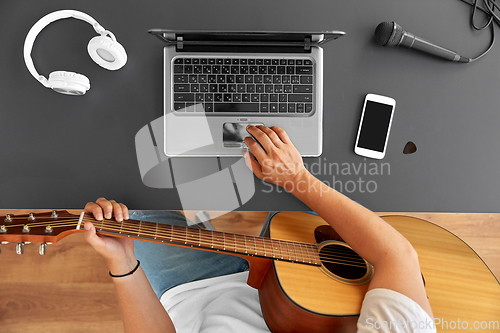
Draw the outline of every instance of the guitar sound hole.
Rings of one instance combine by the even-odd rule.
[[[353,280],[360,279],[366,275],[368,268],[366,263],[358,254],[348,247],[340,244],[328,244],[320,249],[319,254],[324,267],[331,273],[345,279]]]

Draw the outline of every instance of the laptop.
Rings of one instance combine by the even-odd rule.
[[[164,149],[167,156],[241,156],[241,151],[246,148],[243,139],[249,135],[246,131],[246,125],[279,126],[285,130],[302,156],[320,156],[322,152],[323,102],[323,44],[345,34],[341,31],[315,32],[279,32],[207,31],[189,31],[153,29],[149,32],[164,42]]]

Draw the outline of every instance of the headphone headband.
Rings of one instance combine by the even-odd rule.
[[[92,25],[96,32],[101,35],[109,35],[114,42],[116,40],[113,34],[106,30],[94,19],[89,15],[79,11],[73,10],[60,10],[47,14],[36,22],[29,31],[26,37],[24,45],[24,57],[27,68],[32,75],[46,87],[49,87],[47,78],[37,72],[31,57],[31,53],[35,40],[38,35],[46,26],[55,21],[67,18],[74,18],[82,20]]]

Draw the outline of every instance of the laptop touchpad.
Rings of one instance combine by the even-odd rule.
[[[243,141],[246,136],[252,136],[247,132],[246,128],[248,125],[252,125],[256,126],[265,124],[261,123],[235,123],[227,122],[223,124],[223,146],[226,148],[242,148],[246,147]]]

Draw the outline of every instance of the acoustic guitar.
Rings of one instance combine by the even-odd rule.
[[[75,215],[63,211],[15,216],[10,214],[0,219],[0,242],[17,242],[16,251],[21,252],[25,243],[41,242],[40,251],[44,252],[46,244],[56,242],[66,236],[83,230],[83,224],[87,221],[94,223],[98,234],[116,237],[123,237],[234,255],[247,259],[250,265],[248,284],[259,290],[260,301],[265,320],[272,332],[355,332],[362,302],[374,270],[368,262],[355,253],[321,217],[301,212],[281,212],[272,218],[265,238],[132,220],[120,222],[113,220],[96,221],[88,212]],[[430,222],[405,216],[382,217],[411,242],[418,254],[427,294],[434,313],[437,329],[465,329],[464,321],[471,330],[476,322],[478,328],[488,325],[491,331],[497,331],[500,314],[500,284],[485,264],[470,247],[450,232]]]

